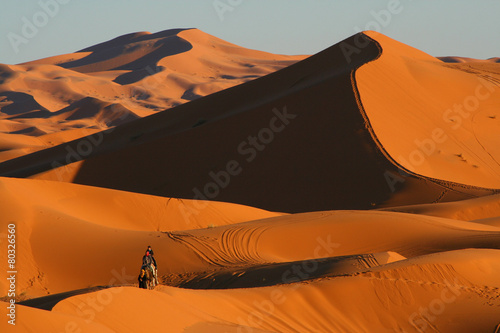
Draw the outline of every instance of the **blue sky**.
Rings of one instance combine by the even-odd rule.
[[[162,0],[10,0],[3,2],[0,14],[0,63],[14,64],[58,54],[69,53],[131,32],[146,31],[155,32],[169,29],[194,27],[233,43],[246,47],[280,54],[313,54],[361,30],[376,30],[435,56],[467,56],[481,59],[500,56],[500,45],[497,34],[500,30],[500,0],[444,0],[440,1],[422,0]]]

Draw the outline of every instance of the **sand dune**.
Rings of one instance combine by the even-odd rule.
[[[194,332],[219,331],[224,325],[229,332],[251,332],[253,328],[271,332],[318,332],[332,331],[339,332],[424,331],[432,327],[439,332],[490,332],[500,322],[495,316],[498,312],[499,278],[496,274],[471,275],[469,270],[462,268],[474,266],[477,255],[487,258],[480,264],[483,269],[492,269],[497,273],[500,268],[497,263],[498,251],[463,250],[458,253],[450,252],[439,255],[439,265],[434,258],[425,256],[416,259],[380,267],[372,272],[338,278],[321,279],[305,284],[295,284],[255,289],[212,291],[182,290],[170,288],[161,288],[152,295],[145,295],[136,289],[126,289],[116,295],[101,313],[95,313],[95,323],[107,323],[110,319],[119,318],[120,311],[125,311],[121,301],[145,300],[163,305],[153,310],[154,317],[159,319],[153,325],[167,325],[174,331],[190,330]],[[77,307],[85,301],[84,297],[78,296],[62,302],[56,306],[53,312],[78,316]],[[121,325],[136,322],[148,309],[127,312],[131,318]],[[415,311],[413,303],[423,304],[422,309]],[[466,309],[468,316],[457,314]],[[222,326],[210,328],[214,322]]]
[[[500,179],[497,112],[499,101],[500,67],[494,58],[482,61],[457,57],[436,58],[374,32],[359,33],[315,55],[288,57],[241,48],[194,29],[125,35],[77,52],[17,65],[2,65],[0,137],[0,181],[1,237],[5,238],[8,224],[16,224],[16,300],[17,321],[19,330],[29,332],[134,332],[146,330],[177,332],[493,332],[499,331],[500,285]],[[161,285],[150,291],[136,288],[142,256],[147,245],[154,247]],[[8,279],[1,279],[0,296],[8,294]],[[1,298],[4,319],[9,297]],[[0,322],[1,331],[13,328],[4,320]],[[0,261],[8,260],[3,250]]]
[[[195,29],[174,29],[152,34],[147,32],[125,35],[71,54],[61,55],[15,65],[0,65],[0,124],[2,133],[19,134],[28,138],[21,138],[14,144],[4,149],[10,153],[0,155],[2,161],[55,145],[44,137],[49,134],[61,133],[58,144],[124,123],[242,83],[270,73],[302,59],[306,56],[283,56],[241,48]],[[31,137],[42,139],[36,147],[22,143]],[[69,139],[62,134],[69,129],[75,134]],[[16,148],[21,145],[25,150]]]
[[[131,287],[115,288],[69,298],[60,302],[49,312],[20,306],[21,314],[29,314],[32,320],[22,323],[26,330],[54,331],[64,329],[70,322],[72,327],[97,332],[138,330],[142,328],[141,318],[150,316],[149,327],[155,331],[168,327],[171,332],[365,332],[399,331],[404,332],[418,332],[430,329],[440,332],[492,332],[499,323],[497,315],[499,303],[498,250],[462,250],[442,253],[436,256],[425,256],[381,266],[365,273],[333,278],[323,278],[304,283],[298,283],[262,288],[223,290],[190,290],[159,286],[155,291],[146,291]],[[484,273],[471,273],[470,267],[480,267]],[[131,306],[127,304],[148,304],[148,306]],[[414,303],[422,305],[419,309],[415,308]]]
[[[243,204],[274,211],[295,212],[334,209],[362,209],[459,200],[497,193],[500,181],[496,140],[495,106],[499,97],[497,86],[500,74],[477,66],[466,69],[462,65],[448,64],[417,50],[376,33],[356,35],[311,57],[272,74],[118,127],[112,132],[91,136],[0,164],[2,175],[68,181],[77,183],[169,197],[207,199]],[[366,45],[357,52],[346,52],[346,45],[356,45],[363,37]],[[452,108],[457,102],[464,103],[461,113]],[[476,108],[468,113],[469,103]]]
[[[2,233],[6,233],[8,223],[15,223],[20,236],[17,245],[23,252],[23,259],[19,261],[18,287],[21,291],[30,295],[42,295],[54,291],[45,283],[56,277],[62,269],[73,275],[75,269],[81,272],[83,279],[90,266],[81,265],[80,259],[86,257],[91,253],[104,254],[111,250],[117,232],[133,239],[135,230],[142,235],[154,234],[159,235],[172,230],[186,230],[211,227],[282,215],[242,206],[217,202],[199,202],[150,196],[118,191],[81,186],[66,183],[15,179],[1,179],[2,215]],[[138,242],[138,247],[130,252],[119,253],[112,250],[109,254],[119,262],[125,253],[134,261],[142,255],[144,244]],[[53,258],[60,258],[49,265],[56,270],[55,276],[40,268],[38,258],[50,263]],[[107,268],[101,267],[106,279],[98,283],[104,283],[113,277]],[[0,286],[0,295],[6,294],[8,281],[1,281]],[[96,245],[97,237],[105,242],[97,249],[89,250],[89,245]],[[79,288],[66,288],[62,285],[54,290],[58,292]],[[95,258],[97,267],[108,264]],[[78,250],[74,238],[83,242]],[[6,260],[6,253],[1,253],[1,257]],[[80,288],[88,287],[86,281]],[[106,239],[110,239],[107,246]]]
[[[500,100],[500,71],[494,73],[479,69],[470,64],[467,68],[447,65],[424,53],[410,48],[379,34],[367,33],[380,44],[383,50],[380,58],[361,67],[355,74],[362,104],[379,143],[390,157],[407,171],[445,182],[452,182],[487,188],[500,188],[500,152],[494,128],[498,128],[496,117],[498,110],[496,106]],[[412,98],[408,98],[408,92],[412,92]],[[375,112],[382,109],[386,112]]]
[[[383,209],[393,211],[409,213],[443,217],[466,221],[478,221],[492,218],[493,219],[500,216],[500,195],[493,195],[460,201],[434,204],[426,204],[406,206],[402,206]]]
[[[93,285],[135,285],[140,256],[147,243],[152,245],[158,258],[159,274],[163,283],[191,288],[158,287],[156,291],[145,291],[132,287],[103,290],[78,296],[61,295],[61,300],[50,312],[18,306],[19,315],[30,315],[31,321],[21,321],[26,331],[62,329],[68,324],[91,331],[138,329],[138,318],[145,315],[142,310],[152,314],[152,327],[168,326],[171,331],[217,332],[222,329],[239,332],[255,328],[255,332],[321,331],[356,332],[405,329],[409,333],[430,325],[441,331],[468,332],[472,327],[487,332],[497,325],[500,266],[497,259],[500,248],[500,228],[453,219],[387,211],[331,211],[270,217],[272,213],[226,204],[218,209],[218,215],[205,216],[220,226],[176,231],[170,228],[184,223],[177,212],[179,205],[160,211],[150,220],[167,219],[163,227],[147,226],[147,214],[135,225],[128,221],[128,212],[137,215],[160,208],[156,203],[168,199],[64,183],[15,179],[2,179],[2,209],[10,221],[16,221],[19,234],[31,236],[19,238],[18,247],[25,254],[19,268],[18,288],[29,296],[76,290]],[[232,211],[236,211],[253,220],[237,224],[239,219],[227,220]],[[132,307],[127,304],[147,304],[151,307]],[[477,321],[460,315],[464,310]]]
[[[86,288],[91,280],[94,285],[117,284],[119,276],[134,284],[137,266],[146,245],[151,244],[158,253],[159,274],[166,283],[172,284],[190,280],[189,274],[199,274],[198,278],[207,274],[223,274],[229,279],[241,272],[242,267],[249,269],[261,268],[270,272],[283,272],[296,261],[336,257],[321,263],[328,272],[339,263],[339,257],[394,251],[396,256],[380,257],[382,262],[443,251],[467,248],[500,248],[500,230],[493,226],[435,217],[380,211],[337,211],[297,214],[280,216],[251,208],[219,203],[206,202],[207,207],[201,211],[194,210],[202,203],[173,201],[168,199],[62,183],[30,180],[3,179],[2,205],[5,219],[17,224],[18,232],[30,236],[21,238],[17,245],[26,251],[18,279],[19,288],[25,292],[37,295]],[[282,267],[261,266],[284,262]],[[300,236],[300,243],[289,241]],[[6,283],[1,283],[3,290],[7,288]],[[220,269],[237,269],[231,272]]]
[[[487,59],[476,59],[467,57],[451,56],[448,56],[444,57],[436,57],[440,60],[444,62],[451,63],[464,63],[475,62],[473,63],[482,62],[489,62],[498,63],[500,59],[499,57],[495,57]]]

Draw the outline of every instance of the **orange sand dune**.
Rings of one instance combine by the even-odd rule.
[[[81,256],[72,257],[72,237],[84,241],[80,250],[87,251],[89,246],[94,244],[92,230],[96,230],[96,236],[103,233],[103,241],[107,236],[113,244],[114,233],[128,230],[146,234],[150,231],[160,234],[167,231],[205,228],[257,219],[279,216],[278,214],[238,205],[216,202],[200,202],[150,196],[105,189],[94,188],[66,183],[2,178],[0,182],[2,203],[1,232],[6,233],[8,224],[15,223],[18,237],[16,245],[19,253],[23,255],[19,260],[18,291],[34,295],[42,295],[50,291],[45,284],[45,280],[50,274],[40,269],[36,257],[47,250],[58,258],[58,251],[70,253],[60,260],[72,262],[85,271],[91,268],[78,265]],[[33,248],[37,233],[32,232],[36,229],[45,235],[40,240],[40,249]],[[7,281],[1,281],[0,286],[0,295],[6,294]],[[146,244],[142,244],[136,250],[137,257],[141,255]],[[54,223],[61,224],[61,231],[50,227]],[[109,246],[102,244],[101,253],[109,251]],[[54,263],[57,271],[62,267],[57,259]],[[6,261],[6,252],[1,252],[0,257]],[[84,230],[89,230],[88,238],[84,237]],[[57,239],[63,240],[62,246]],[[131,258],[138,259],[131,253]],[[43,240],[45,236],[49,241]],[[70,240],[68,244],[64,239]]]
[[[424,53],[392,40],[380,34],[368,32],[367,34],[378,42],[383,50],[380,58],[361,67],[356,73],[356,79],[362,105],[379,144],[391,159],[408,171],[428,178],[486,188],[500,188],[500,151],[497,137],[494,133],[498,131],[497,107],[500,102],[500,70],[496,73],[473,68],[450,66]]]
[[[332,211],[280,216],[251,208],[219,203],[174,201],[167,199],[63,183],[13,179],[2,179],[2,228],[4,233],[8,223],[16,223],[18,237],[17,248],[24,258],[19,260],[18,293],[24,292],[32,296],[84,288],[90,285],[107,285],[136,283],[135,275],[145,246],[151,244],[157,254],[160,275],[165,283],[176,283],[195,274],[211,274],[222,269],[246,268],[252,269],[275,263],[287,263],[294,267],[296,261],[394,251],[397,255],[373,257],[382,263],[435,252],[473,247],[500,248],[500,228],[480,224],[435,217],[379,211]],[[323,262],[326,271],[343,272],[337,260]],[[269,267],[270,272],[281,272],[284,268]],[[201,204],[208,206],[201,211],[192,210]],[[239,270],[233,270],[227,277],[234,278]],[[6,282],[1,282],[2,290],[6,291]],[[186,216],[186,209],[193,214]]]
[[[40,137],[47,133],[54,134],[69,130],[80,130],[79,137],[161,111],[197,98],[243,83],[287,66],[306,57],[277,55],[246,49],[224,41],[195,29],[174,29],[153,34],[145,32],[125,35],[75,53],[51,57],[16,65],[0,65],[0,123],[1,133]],[[0,160],[7,160],[34,151],[17,149],[23,142],[22,138],[15,144],[5,149],[15,150],[9,154],[0,155]],[[34,150],[49,148],[50,144],[46,143]],[[69,141],[62,136],[58,143]]]
[[[455,64],[446,64],[424,53],[376,33],[367,32],[352,37],[298,63],[266,76],[166,111],[119,126],[111,133],[105,132],[0,164],[0,175],[58,180],[169,197],[207,199],[243,204],[274,211],[295,212],[335,209],[361,209],[458,200],[496,193],[500,185],[500,170],[495,158],[497,151],[495,107],[499,97],[496,85],[500,75],[480,68],[468,69]],[[488,98],[478,104],[475,117],[461,118],[450,109],[456,101],[470,103],[467,94],[479,91],[481,99],[488,93]],[[350,50],[364,40],[363,47],[356,52]]]
[[[493,58],[487,61],[436,58],[374,32],[359,33],[309,58],[278,56],[237,47],[194,29],[125,35],[72,54],[53,57],[18,65],[3,65],[0,86],[0,157],[5,159],[0,168],[0,186],[0,237],[7,240],[8,226],[16,225],[16,300],[31,299],[16,306],[18,329],[37,332],[134,332],[146,330],[176,332],[496,332],[500,330],[500,176],[498,130],[500,66]],[[137,289],[137,277],[146,245],[154,247],[160,283],[155,290]],[[0,279],[1,314],[6,319],[9,279]],[[2,331],[13,328],[4,320],[0,322]],[[7,251],[0,251],[0,261],[7,262]]]
[[[406,206],[402,206],[383,209],[381,210],[386,210],[409,213],[443,217],[467,221],[485,222],[488,220],[492,222],[500,218],[500,195],[492,195],[483,197],[459,201],[434,204],[426,204]]]
[[[152,326],[166,326],[172,331],[217,332],[224,328],[236,332],[253,328],[267,332],[310,331],[355,332],[405,329],[409,333],[431,324],[441,331],[468,332],[473,325],[480,332],[487,332],[499,323],[496,317],[500,284],[498,258],[500,245],[500,228],[463,221],[420,215],[378,211],[338,211],[295,214],[204,229],[166,232],[129,228],[119,213],[124,207],[113,200],[140,202],[150,210],[154,201],[164,199],[63,183],[5,178],[2,182],[4,218],[17,224],[18,251],[25,254],[19,261],[18,291],[30,296],[78,289],[93,285],[134,285],[142,251],[148,243],[155,249],[161,280],[165,283],[189,286],[197,291],[158,286],[157,291],[145,291],[134,288],[111,289],[68,298],[59,303],[50,312],[18,306],[19,321],[26,330],[62,329],[68,324],[94,331],[134,329],[143,310],[153,314]],[[117,214],[112,224],[99,222],[112,213]],[[264,311],[262,305],[272,313],[261,312],[262,318],[250,319],[256,311]],[[73,194],[81,198],[81,207],[72,202]],[[178,222],[179,215],[171,214],[171,224]],[[247,286],[238,290],[225,289],[231,286]],[[252,212],[250,208],[234,207],[240,211]],[[217,291],[199,290],[201,288],[223,288]],[[151,307],[134,307],[130,304],[147,304]],[[29,314],[32,321],[21,320],[22,316]],[[465,310],[475,321],[461,314]],[[221,217],[211,217],[217,224]],[[470,248],[484,248],[480,250],[462,250]]]
[[[71,297],[60,302],[51,312],[21,307],[21,314],[31,314],[32,321],[23,321],[23,327],[30,331],[48,332],[63,329],[69,325],[74,329],[79,328],[95,332],[120,331],[137,331],[144,327],[141,318],[149,317],[148,327],[153,330],[164,330],[168,328],[169,332],[381,332],[422,332],[431,329],[438,332],[493,332],[499,323],[498,314],[500,288],[498,250],[461,250],[432,255],[428,255],[377,267],[363,274],[349,274],[342,277],[324,278],[307,282],[260,288],[228,290],[186,290],[169,287],[159,287],[153,292],[130,287],[106,289],[90,294]],[[478,267],[481,271],[470,271],[471,267]],[[147,304],[147,306],[130,306],[130,304]]]
[[[253,331],[245,326],[272,332],[363,332],[402,331],[413,332],[424,331],[431,327],[440,332],[492,332],[500,320],[496,316],[500,304],[498,250],[461,250],[433,256],[427,256],[378,267],[372,272],[356,275],[318,280],[305,284],[295,284],[249,290],[200,291],[163,288],[149,294],[132,289],[126,289],[111,297],[110,303],[100,312],[95,311],[95,323],[115,322],[124,309],[121,300],[145,299],[163,306],[156,308],[153,318],[159,318],[155,325],[167,325],[171,330],[181,332],[184,328],[196,332],[218,332],[215,326],[211,331],[209,323],[226,325],[230,332]],[[57,304],[53,311],[78,316],[77,307],[86,301],[85,297],[77,296]],[[129,311],[131,323],[145,311]],[[483,273],[471,272],[470,267],[480,267]],[[423,307],[418,309],[414,307],[415,302]],[[466,310],[466,317],[461,313]]]

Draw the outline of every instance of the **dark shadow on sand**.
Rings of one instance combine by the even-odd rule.
[[[114,286],[96,286],[94,287],[86,288],[82,289],[45,296],[28,300],[19,302],[17,304],[21,305],[49,311],[59,302],[67,298],[74,296],[93,292],[109,288]]]

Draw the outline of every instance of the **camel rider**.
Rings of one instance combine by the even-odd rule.
[[[151,247],[152,246],[148,246],[145,256],[143,256],[143,267],[149,267],[153,273],[153,274],[156,284],[158,284],[157,273],[157,265],[156,261],[154,257],[154,253]]]
[[[151,247],[150,244],[147,249],[147,253],[148,251],[150,255],[154,265],[157,270],[158,267],[156,261],[154,257],[154,252]]]
[[[143,269],[150,268],[153,263],[152,258],[152,257],[148,251],[146,251],[146,252],[142,259],[142,265],[141,269]]]

